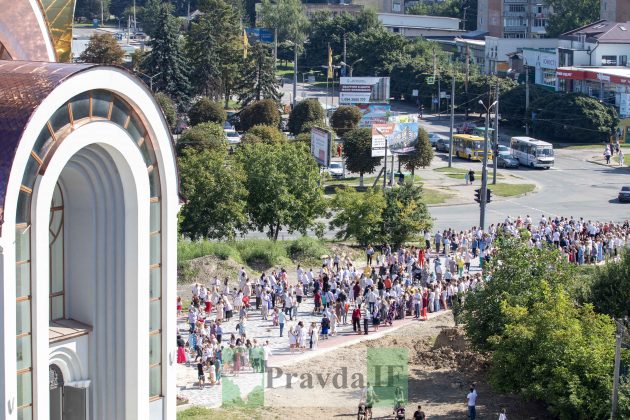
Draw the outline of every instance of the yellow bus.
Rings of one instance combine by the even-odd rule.
[[[455,155],[461,158],[471,160],[476,160],[480,161],[483,160],[484,148],[484,138],[482,137],[466,134],[455,134],[453,137],[453,150]],[[488,148],[488,159],[491,160],[492,156],[491,146],[489,143]]]

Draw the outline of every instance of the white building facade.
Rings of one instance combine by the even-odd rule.
[[[43,11],[33,2],[0,0],[2,12],[21,14],[43,25],[38,37],[18,19],[11,23],[0,18],[0,47],[5,53],[0,63],[0,273],[2,307],[0,321],[2,344],[0,351],[0,419],[174,419],[176,399],[175,376],[176,342],[176,321],[168,310],[176,295],[177,214],[179,207],[178,177],[170,130],[149,88],[125,70],[106,66],[67,64],[52,62],[68,54],[70,45],[51,28]]]

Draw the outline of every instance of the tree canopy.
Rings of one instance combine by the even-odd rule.
[[[546,30],[549,37],[556,37],[563,33],[579,28],[599,20],[600,16],[600,0],[547,0],[546,4],[554,10],[549,16],[548,23]]]
[[[344,144],[343,151],[347,171],[359,173],[361,178],[360,185],[363,186],[363,175],[366,173],[373,173],[382,160],[382,157],[371,157],[372,141],[371,129],[367,128],[357,128],[346,133],[343,137]]]
[[[342,240],[347,240],[354,237],[360,246],[381,242],[382,232],[381,226],[383,221],[383,211],[387,205],[382,190],[376,189],[368,188],[366,192],[358,192],[354,189],[344,189],[338,188],[334,197],[331,203],[331,208],[334,212],[334,216],[330,223],[330,228],[333,229],[337,228],[336,238]]]
[[[155,93],[156,100],[160,106],[164,114],[170,129],[172,130],[175,128],[177,121],[177,110],[175,105],[170,97],[162,92]]]
[[[420,234],[431,228],[432,222],[430,214],[426,206],[422,200],[422,186],[409,183],[404,183],[403,185],[391,188],[385,192],[385,199],[386,205],[382,215],[382,237],[394,246],[400,246],[407,242],[417,239]]]
[[[418,141],[412,154],[408,155],[402,155],[399,157],[401,162],[407,170],[411,170],[414,175],[416,168],[424,168],[430,165],[434,155],[433,149],[430,143],[428,133],[424,128],[420,127],[418,133]]]
[[[266,99],[254,102],[243,109],[240,113],[240,130],[247,131],[252,127],[258,125],[266,125],[275,127],[279,127],[281,116],[278,107],[278,103],[270,99]]]
[[[125,53],[121,46],[118,43],[114,36],[109,33],[100,34],[96,33],[91,36],[85,50],[81,54],[79,58],[81,62],[101,64],[122,65]]]
[[[261,142],[266,144],[281,145],[287,141],[286,137],[278,128],[267,125],[262,124],[251,127],[242,138],[242,144],[245,144]]]
[[[595,280],[592,286],[592,302],[600,313],[605,313],[620,319],[624,317],[630,317],[630,251],[625,250],[622,254],[620,262],[610,261],[604,265],[598,268],[595,274]]]
[[[212,101],[206,97],[202,97],[195,102],[191,107],[188,113],[188,115],[191,126],[194,126],[206,122],[212,122],[223,125],[227,118],[226,112],[221,105]]]
[[[226,161],[224,153],[208,149],[195,150],[188,148],[178,160],[180,172],[182,193],[186,197],[187,201],[182,210],[181,232],[194,240],[203,238],[214,239],[234,239],[239,231],[245,231],[247,226],[246,201],[248,192],[245,186],[245,174],[239,162],[230,159]]]
[[[310,98],[297,103],[289,115],[288,125],[289,131],[295,135],[308,130],[314,125],[323,125],[325,120],[325,113],[318,99]]]
[[[319,168],[305,145],[298,143],[288,143],[279,148],[276,144],[254,143],[241,146],[236,155],[237,159],[243,164],[246,174],[246,184],[249,194],[247,201],[247,210],[251,227],[261,232],[265,231],[270,238],[276,240],[281,230],[286,228],[289,233],[296,232],[306,234],[309,228],[316,227],[315,219],[324,213],[326,206],[320,182]]]
[[[177,143],[177,148],[180,155],[184,149],[205,150],[212,150],[218,152],[227,153],[227,140],[222,126],[218,124],[209,122],[199,124],[188,129],[184,132]]]
[[[330,123],[333,129],[338,136],[342,137],[344,134],[352,129],[357,128],[362,116],[362,114],[359,108],[355,106],[341,105],[331,114]]]
[[[270,47],[260,42],[257,42],[248,49],[248,56],[244,59],[240,69],[240,79],[236,88],[241,104],[245,106],[254,101],[259,101],[263,99],[270,99],[279,102],[281,97],[279,90],[279,83],[276,74],[275,62],[270,50]]]

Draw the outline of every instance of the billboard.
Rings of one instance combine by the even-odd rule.
[[[339,102],[341,105],[356,104],[371,104],[388,103],[390,94],[390,77],[340,77],[340,84]]]
[[[331,143],[332,137],[331,133],[325,130],[316,127],[311,129],[311,153],[319,165],[325,166],[329,166],[331,157]]]
[[[413,123],[398,123],[376,124],[372,125],[372,157],[380,157],[385,156],[385,147],[387,142],[388,154],[396,154],[400,155],[409,154],[415,150],[418,139],[418,134],[419,124]]]
[[[359,122],[359,128],[371,128],[373,124],[381,124],[389,122],[388,120],[391,116],[391,106],[388,104],[360,104],[356,106],[360,109],[362,114],[362,118]]]
[[[272,43],[274,42],[274,33],[273,29],[263,28],[245,28],[246,33],[250,44],[254,44],[255,42]]]

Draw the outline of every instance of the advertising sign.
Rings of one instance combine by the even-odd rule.
[[[331,154],[330,152],[331,148],[331,133],[319,128],[311,128],[311,153],[319,165],[325,166],[329,166],[330,162]]]
[[[372,157],[380,157],[385,155],[386,142],[387,144],[388,153],[401,155],[408,154],[414,151],[418,140],[418,131],[419,127],[418,123],[390,123],[386,124],[376,124],[372,126]]]
[[[250,44],[257,42],[270,43],[274,43],[274,33],[273,29],[263,28],[246,28],[246,33]]]
[[[339,103],[343,105],[352,104],[361,104],[388,103],[390,94],[390,77],[340,77],[340,84]]]
[[[383,124],[388,122],[388,118],[392,115],[391,106],[387,104],[360,104],[356,106],[360,109],[362,114],[362,118],[359,122],[359,128],[371,128],[373,124]]]

